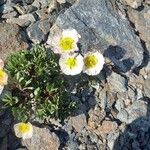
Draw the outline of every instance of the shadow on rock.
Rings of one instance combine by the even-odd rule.
[[[124,73],[125,73],[132,69],[132,67],[134,64],[134,60],[130,58],[127,58],[125,57],[126,51],[125,49],[121,47],[116,45],[117,46],[113,46],[111,45],[105,50],[104,55],[104,56],[108,58],[114,63],[115,67],[117,70],[118,71]]]
[[[145,101],[147,102],[147,115],[145,116],[140,117],[135,120],[131,123],[127,125],[123,133],[121,133],[117,139],[114,144],[113,150],[149,150],[150,148],[150,105],[149,98],[145,97],[144,100]]]
[[[21,140],[15,136],[12,130],[13,126],[12,127],[13,122],[13,118],[9,111],[10,110],[6,110],[6,112],[5,110],[2,116],[0,116],[0,150],[15,150],[19,147],[21,146]]]
[[[0,24],[3,20],[1,17],[3,14],[4,6],[3,5],[5,2],[5,0],[0,0]]]

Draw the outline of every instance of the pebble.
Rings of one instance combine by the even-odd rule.
[[[1,18],[8,19],[10,19],[17,16],[17,12],[15,11],[11,11],[13,12],[7,13],[2,15]]]
[[[29,37],[32,41],[32,42],[36,44],[40,44],[42,42],[46,41],[47,35],[49,31],[50,27],[50,25],[49,20],[42,20],[38,21],[35,23],[31,25],[27,28],[27,32]]]
[[[118,119],[122,122],[127,122],[128,120],[128,113],[125,109],[121,109],[117,115],[117,119]]]
[[[98,129],[98,133],[101,134],[107,134],[115,132],[115,130],[116,130],[118,126],[116,122],[110,121],[105,121],[105,119],[102,123],[102,125],[99,125],[97,131]]]
[[[4,14],[9,13],[13,11],[14,11],[13,7],[7,4],[3,4],[5,5],[0,6],[0,13]]]
[[[112,73],[107,79],[108,85],[110,89],[110,91],[117,92],[126,92],[127,91],[126,82],[125,78],[118,74],[114,72],[112,72]]]
[[[32,15],[34,14],[24,14],[26,15],[22,15],[17,18],[11,18],[6,20],[7,23],[12,24],[16,24],[23,27],[28,26],[32,23],[36,21],[34,16]]]
[[[79,134],[87,124],[86,118],[87,117],[83,114],[80,115],[71,117],[69,121],[70,123]]]

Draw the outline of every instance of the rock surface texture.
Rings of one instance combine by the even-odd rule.
[[[56,135],[55,133],[49,132],[51,131],[47,128],[39,128],[34,126],[33,128],[34,132],[34,133],[31,139],[22,141],[22,145],[26,147],[28,148],[26,149],[33,150],[58,150],[59,146],[59,139]]]
[[[106,62],[103,69],[100,74],[94,77],[88,77],[82,74],[82,80],[77,76],[67,77],[67,84],[70,91],[71,97],[78,105],[78,109],[68,118],[62,121],[53,119],[46,125],[40,125],[41,127],[34,126],[34,133],[32,139],[23,141],[15,136],[12,127],[14,123],[9,111],[3,111],[1,102],[4,92],[0,97],[0,150],[58,150],[123,150],[127,149],[132,150],[150,150],[150,61],[149,52],[150,54],[150,0],[0,0],[0,58],[4,59],[12,53],[19,50],[25,49],[34,44],[42,44],[48,47],[51,39],[54,35],[67,28],[75,28],[81,36],[79,43],[81,51],[84,53],[97,50],[103,54]],[[11,93],[6,88],[5,92]]]
[[[20,30],[19,26],[15,25],[13,25],[5,23],[0,23],[0,34],[1,32],[0,37],[0,57],[3,59],[5,59],[9,54],[19,50],[26,49],[27,49],[28,45],[25,41],[26,40],[24,31],[19,32],[21,31]]]
[[[111,1],[103,0],[89,0],[83,1],[85,0],[80,0],[77,2],[64,13],[57,18],[56,24],[59,28],[64,29],[70,27],[75,28],[80,34],[82,38],[81,41],[82,49],[85,53],[90,49],[96,49],[104,53],[105,56],[110,58],[115,65],[120,71],[125,72],[129,71],[130,69],[138,66],[142,63],[143,57],[143,50],[141,46],[139,38],[134,34],[134,32],[130,26],[129,21],[126,19],[121,17],[117,12],[116,8],[113,6]],[[55,28],[53,28],[52,33],[55,32]]]

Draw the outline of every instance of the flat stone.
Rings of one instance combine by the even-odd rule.
[[[111,60],[119,71],[126,72],[140,65],[143,59],[143,50],[139,38],[136,36],[129,23],[128,20],[122,18],[113,8],[109,0],[78,0],[73,6],[66,10],[65,14],[60,14],[57,20],[55,26],[51,30],[47,43],[49,44],[51,39],[55,35],[57,29],[60,29],[60,31],[69,27],[74,28],[78,31],[82,38],[81,38],[80,42],[82,46],[82,52],[85,53],[90,49],[91,50],[95,49],[102,52],[105,56],[111,59]]]
[[[70,123],[79,134],[87,124],[86,118],[87,117],[83,114],[80,115],[71,117],[69,123],[70,121]]]
[[[47,8],[42,8],[44,9],[37,10],[36,13],[37,14],[39,18],[43,20],[48,19],[49,15],[47,12]]]
[[[139,7],[140,6],[141,6],[143,0],[126,0],[124,1],[128,4],[127,5],[135,9]]]
[[[6,3],[6,0],[1,0],[0,3],[0,5],[4,5],[2,4]]]
[[[126,92],[127,90],[126,86],[126,82],[125,78],[118,74],[114,72],[112,72],[112,73],[107,79],[108,85],[111,92]]]
[[[42,20],[38,21],[35,23],[31,25],[27,28],[27,33],[29,37],[32,42],[37,44],[38,42],[38,44],[47,40],[47,35],[50,29],[50,25],[51,26],[49,21],[48,19],[46,20]]]
[[[48,13],[50,13],[55,9],[57,8],[57,1],[55,0],[51,0],[50,5],[49,3],[48,10],[47,9]]]
[[[33,150],[58,150],[60,143],[59,144],[59,139],[56,135],[56,134],[52,132],[47,128],[41,128],[33,126],[33,131],[34,131],[33,135],[31,139],[24,140],[21,142],[23,146],[25,146],[28,148],[26,149]]]
[[[145,81],[144,88],[145,96],[146,96],[150,98],[150,77],[146,80]]]
[[[122,122],[127,122],[128,120],[128,116],[129,116],[128,112],[124,109],[121,109],[117,115],[117,119],[118,119]]]
[[[145,3],[150,5],[150,0],[145,0]]]
[[[117,139],[119,136],[119,132],[115,132],[115,133],[108,134],[107,141],[108,147],[111,149],[109,150],[114,150],[114,144]]]
[[[35,0],[32,4],[32,6],[36,7],[41,9],[42,8],[49,6],[49,4],[50,4],[52,0],[41,0],[43,1],[39,0]]]
[[[61,4],[65,3],[67,1],[65,0],[57,0],[58,3]]]
[[[135,27],[136,29],[139,33],[140,38],[146,43],[148,51],[150,52],[150,37],[149,39],[150,35],[150,11],[149,6],[147,6],[145,5],[143,10],[139,11],[133,10],[135,9],[130,9],[128,12],[129,17],[131,21],[135,24]]]
[[[13,11],[14,11],[13,7],[7,4],[3,4],[5,5],[0,6],[0,13],[4,14],[9,13]]]
[[[0,23],[0,34],[1,32],[0,37],[0,55],[1,59],[4,59],[5,60],[7,56],[8,56],[12,53],[20,50],[26,49],[28,48],[28,44],[24,41],[26,41],[26,37],[24,32],[22,31],[20,31],[20,29],[18,25],[13,25],[5,23]]]
[[[122,109],[118,114],[117,117],[120,121],[124,122],[128,123],[126,124],[132,123],[132,122],[140,117],[145,117],[147,114],[147,108],[148,110],[147,106],[147,102],[146,102],[142,100],[138,100],[134,101],[132,105],[131,105],[127,108],[126,109]]]
[[[115,130],[116,130],[118,126],[116,122],[110,121],[106,121],[105,119],[102,123],[102,125],[99,125],[98,129],[96,130],[98,130],[100,134],[107,134],[115,132]]]
[[[3,14],[1,17],[1,18],[8,19],[15,17],[16,17],[17,13],[18,12],[12,11],[14,12],[11,12],[7,14]]]
[[[17,18],[11,18],[6,20],[7,23],[12,24],[16,24],[23,27],[26,26],[27,26],[36,21],[33,15],[34,14],[24,14],[26,15],[22,15]]]
[[[100,123],[101,125],[102,119],[103,121],[106,115],[106,112],[105,111],[100,109],[100,108],[96,106],[95,108],[90,110],[88,114],[89,116],[88,120],[88,124],[87,128],[90,129],[95,130],[99,125]]]
[[[147,102],[140,100],[138,100],[134,102],[131,106],[127,108],[128,113],[129,115],[127,124],[128,123],[130,123],[136,119],[140,118],[138,117],[143,117],[147,115],[147,108],[148,110]]]
[[[124,103],[122,99],[118,99],[116,102],[115,107],[119,112],[123,107],[124,109]]]
[[[96,99],[99,103],[100,101],[100,107],[103,109],[105,109],[107,105],[107,99],[106,90],[104,89],[100,90],[99,88],[98,92],[98,96],[96,96]]]
[[[73,5],[77,0],[67,0],[65,1]]]

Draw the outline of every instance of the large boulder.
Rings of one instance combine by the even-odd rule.
[[[126,72],[133,68],[134,68],[140,65],[143,59],[143,49],[141,46],[140,40],[138,38],[135,34],[127,19],[119,14],[115,6],[111,0],[79,0],[63,14],[58,17],[55,25],[51,29],[50,35],[47,43],[49,43],[53,34],[58,32],[58,28],[59,30],[71,27],[76,29],[80,33],[81,37],[82,37],[80,41],[82,48],[83,53],[85,53],[89,50],[96,49],[102,52],[105,56],[110,58],[116,67],[119,71]]]
[[[33,135],[31,139],[23,140],[22,141],[22,145],[26,147],[27,147],[28,150],[58,150],[60,145],[59,140],[59,139],[56,134],[52,132],[47,128],[41,128],[34,126],[33,127]]]

